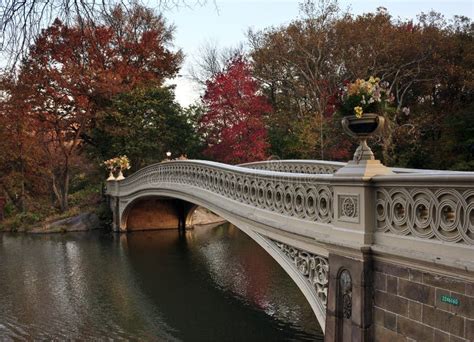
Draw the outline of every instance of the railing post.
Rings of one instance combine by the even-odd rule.
[[[340,240],[345,247],[329,247],[329,263],[330,277],[329,282],[325,341],[372,341],[373,334],[372,293],[372,259],[370,247],[374,241],[375,219],[375,192],[371,182],[373,176],[379,174],[389,174],[393,172],[377,160],[369,159],[367,160],[353,160],[335,173],[332,183],[334,191],[334,229],[341,236]]]

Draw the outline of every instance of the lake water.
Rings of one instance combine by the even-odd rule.
[[[103,339],[153,341],[231,341],[322,340],[322,334],[311,308],[292,280],[266,252],[241,231],[229,224],[213,228],[197,228],[182,235],[175,231],[138,232],[119,235],[111,233],[96,232],[55,235],[28,235],[0,234],[0,340],[62,339],[99,340]]]

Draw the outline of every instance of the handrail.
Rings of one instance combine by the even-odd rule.
[[[405,246],[407,251],[429,252],[433,259],[440,250],[439,244],[443,245],[443,252],[446,257],[454,259],[460,256],[465,266],[470,257],[465,254],[466,248],[474,256],[474,172],[458,172],[434,170],[424,170],[396,169],[399,173],[375,176],[369,179],[335,175],[297,172],[296,166],[307,165],[314,167],[340,167],[343,163],[315,161],[281,161],[279,165],[291,165],[296,168],[287,171],[269,170],[264,167],[277,165],[268,161],[234,166],[209,161],[185,160],[164,162],[148,166],[136,172],[124,180],[108,183],[108,194],[117,197],[125,197],[154,188],[179,189],[191,195],[198,192],[210,199],[219,206],[223,197],[232,205],[239,203],[268,212],[263,215],[275,221],[275,226],[281,226],[280,215],[293,219],[302,220],[301,229],[310,236],[319,232],[321,240],[328,239],[332,241],[347,237],[350,230],[356,235],[362,232],[368,236],[368,244],[375,248],[392,247],[397,250]],[[319,228],[313,227],[311,223],[317,223]],[[296,228],[300,224],[292,221]],[[334,235],[339,228],[339,235]]]
[[[329,184],[333,176],[329,174],[300,174],[251,169],[208,161],[190,160],[170,161],[151,165],[136,172],[124,180],[117,182],[119,189],[118,195],[124,195],[161,184],[169,183],[182,184],[213,192],[218,195],[264,210],[275,212],[282,215],[315,222],[328,223],[332,221],[334,216],[332,203],[333,191]],[[112,188],[108,190],[109,194],[113,193]]]
[[[254,169],[280,171],[295,173],[312,173],[317,174],[334,173],[339,169],[345,166],[348,163],[342,162],[315,160],[269,160],[267,161],[260,161],[241,164],[238,166]],[[474,172],[455,171],[447,170],[417,169],[393,167],[392,170],[395,174],[451,174],[455,175],[466,174],[474,174]]]

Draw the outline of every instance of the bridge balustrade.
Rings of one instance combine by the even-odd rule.
[[[378,310],[397,315],[415,325],[420,323],[403,308],[393,307],[395,302],[403,303],[413,301],[427,307],[423,312],[430,312],[441,306],[438,290],[450,288],[430,279],[449,279],[449,284],[459,281],[459,296],[467,298],[463,307],[474,301],[474,273],[474,173],[396,168],[385,170],[383,175],[351,174],[355,164],[319,161],[280,160],[251,163],[235,166],[206,161],[187,160],[165,162],[145,167],[124,180],[108,182],[107,192],[114,200],[116,229],[126,229],[125,210],[135,199],[154,195],[179,198],[209,207],[245,231],[274,257],[297,283],[309,301],[329,341],[336,340],[354,330],[353,340],[368,339],[374,330],[376,339],[391,339],[406,336],[402,326],[394,332],[374,321],[372,313]],[[471,306],[460,316],[465,327],[473,323],[474,314]],[[461,330],[453,336],[470,338],[471,331]],[[367,165],[378,170],[379,166],[368,160]],[[436,324],[425,318],[420,316],[424,324]],[[389,287],[389,279],[396,279],[396,285]],[[444,330],[442,326],[432,326],[433,329]]]

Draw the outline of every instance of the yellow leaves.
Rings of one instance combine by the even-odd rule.
[[[130,169],[131,166],[128,157],[125,155],[117,157],[104,161],[103,163],[106,167],[109,170],[113,170],[117,169],[124,170]]]
[[[370,76],[369,80],[368,81],[369,83],[373,85],[379,82],[380,82],[380,78],[378,77]]]
[[[353,83],[350,84],[348,88],[348,94],[351,95],[355,95],[363,93],[371,94],[374,89],[379,82],[380,82],[380,78],[371,76],[370,77],[368,81],[366,81],[362,79],[358,79]]]

